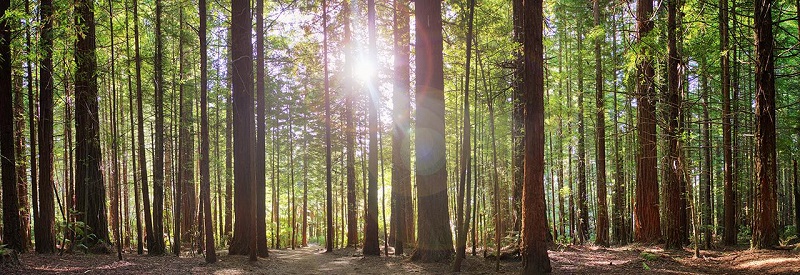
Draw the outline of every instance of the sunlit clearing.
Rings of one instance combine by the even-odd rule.
[[[800,258],[768,258],[770,259],[759,260],[748,262],[743,263],[738,266],[741,268],[758,268],[763,267],[769,265],[773,265],[777,266],[781,265],[792,264],[792,265],[798,262],[800,262]]]

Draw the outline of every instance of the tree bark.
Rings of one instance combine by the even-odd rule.
[[[524,274],[538,274],[552,271],[547,251],[547,225],[544,183],[544,114],[543,41],[543,12],[542,1],[535,0],[530,2],[524,2],[523,25],[525,35],[523,39],[524,61],[523,81],[525,106],[525,143],[524,180],[522,202],[522,243],[521,250]]]
[[[110,252],[101,244],[109,242],[106,212],[106,195],[102,167],[102,154],[100,148],[100,127],[98,115],[98,91],[96,75],[97,62],[95,53],[96,47],[93,1],[77,1],[75,8],[76,23],[84,33],[77,36],[75,58],[77,71],[75,76],[76,94],[76,155],[78,162],[75,178],[79,179],[76,185],[76,195],[77,209],[81,212],[78,216],[91,230],[96,238],[86,243],[86,246],[97,252]]]
[[[257,109],[256,113],[257,117],[256,121],[257,125],[257,141],[255,154],[256,162],[256,180],[255,185],[257,218],[255,222],[257,223],[257,243],[259,256],[264,257],[268,257],[268,250],[266,236],[266,130],[265,115],[267,103],[265,97],[266,92],[264,39],[265,39],[264,28],[264,5],[263,0],[256,0],[256,87]]]
[[[424,262],[436,262],[448,260],[453,253],[452,235],[449,224],[446,164],[445,162],[444,115],[443,43],[441,11],[441,2],[437,0],[422,0],[415,3],[416,37],[416,89],[417,93],[416,130],[416,165],[418,204],[418,246],[412,256],[412,260]]]
[[[757,196],[754,215],[752,247],[758,249],[768,248],[778,244],[778,230],[776,222],[777,211],[776,154],[776,139],[775,122],[776,116],[775,93],[775,66],[773,50],[774,43],[773,39],[771,10],[775,1],[770,0],[754,0],[754,6],[755,50],[756,54],[755,77],[755,167],[757,186]]]
[[[233,101],[233,136],[234,164],[236,168],[234,172],[235,204],[235,220],[233,236],[229,249],[229,253],[235,255],[250,255],[250,261],[256,260],[257,238],[256,229],[255,162],[255,155],[252,149],[255,145],[254,118],[253,72],[252,39],[250,34],[252,30],[252,21],[249,0],[233,0],[231,14],[231,52],[233,63],[232,79],[233,89],[232,97]]]
[[[141,76],[141,63],[138,20],[138,1],[133,1],[134,33],[135,54],[136,66],[137,100],[137,117],[138,123],[137,128],[138,148],[139,176],[141,182],[144,216],[146,242],[148,250],[148,254],[153,253],[155,243],[153,237],[153,228],[151,214],[151,208],[149,192],[144,136],[145,138],[144,129],[142,81]]]
[[[723,175],[724,188],[723,192],[724,202],[723,244],[728,245],[736,245],[737,239],[738,228],[736,224],[736,198],[735,187],[732,175],[733,171],[732,162],[731,127],[730,119],[731,115],[730,108],[730,67],[728,43],[729,39],[728,20],[728,0],[720,0],[719,5],[720,45],[721,79],[722,99],[723,103],[722,110],[723,141],[724,177]]]
[[[154,80],[155,94],[154,105],[155,109],[154,150],[153,179],[153,207],[152,220],[153,245],[149,247],[148,253],[154,255],[160,255],[166,252],[165,244],[163,235],[164,219],[163,215],[164,205],[164,166],[165,162],[164,141],[164,112],[163,108],[164,88],[163,71],[162,64],[163,54],[162,31],[161,25],[162,15],[162,5],[161,0],[156,0],[155,38],[156,42],[155,49],[155,57],[153,65],[155,78]]]
[[[392,153],[392,218],[393,222],[391,235],[395,235],[394,240],[395,255],[403,255],[405,245],[414,243],[413,205],[411,199],[412,194],[411,183],[411,175],[410,114],[411,105],[409,97],[410,83],[410,23],[408,2],[400,0],[394,0],[394,63],[393,110]]]
[[[577,146],[578,162],[577,166],[578,180],[577,200],[578,208],[578,229],[577,227],[578,234],[577,238],[578,244],[583,244],[590,238],[589,227],[589,217],[587,189],[586,166],[585,131],[584,112],[583,61],[583,55],[577,55],[577,64],[578,106],[577,122],[578,124],[578,142]],[[582,48],[583,34],[581,24],[578,25],[577,41],[578,51],[582,53],[583,47]]]
[[[207,7],[206,0],[199,0],[199,31],[200,57],[200,68],[201,80],[200,91],[201,131],[200,136],[201,140],[200,155],[200,172],[201,194],[202,207],[205,217],[204,221],[205,245],[205,259],[206,263],[212,263],[216,262],[216,256],[214,238],[214,231],[212,222],[210,188],[209,153],[209,141],[208,108],[207,93],[208,87],[207,64],[207,40],[206,36],[207,28]]]
[[[471,151],[470,150],[471,138],[470,109],[469,98],[470,68],[472,49],[472,40],[474,24],[475,0],[469,0],[468,30],[466,40],[466,59],[465,70],[464,93],[464,104],[463,108],[464,112],[463,133],[460,162],[461,167],[457,195],[456,218],[457,216],[456,231],[457,235],[456,256],[453,267],[453,272],[460,272],[461,268],[461,264],[466,255],[466,246],[467,236],[469,229],[470,209],[469,204],[471,175],[470,170]],[[467,199],[465,207],[465,194]],[[515,166],[515,171],[520,168]],[[466,215],[464,212],[466,207]]]
[[[655,243],[661,240],[659,209],[659,197],[656,142],[656,123],[654,99],[655,95],[654,76],[655,72],[647,50],[648,36],[654,25],[652,19],[653,3],[649,1],[638,1],[637,6],[637,42],[645,48],[641,53],[637,71],[637,92],[636,90],[638,115],[637,127],[639,148],[637,156],[636,195],[634,210],[635,222],[634,226],[635,240],[640,243]]]
[[[377,133],[378,131],[378,113],[380,97],[376,79],[377,75],[371,74],[367,86],[369,94],[368,107],[368,125],[369,129],[368,156],[368,181],[367,214],[365,221],[365,237],[363,251],[363,255],[380,255],[380,251],[378,237],[378,208],[377,204],[378,158]],[[369,52],[371,62],[377,63],[377,49],[375,0],[367,0],[368,12]]]
[[[43,0],[40,5],[42,32],[39,49],[41,53],[39,81],[40,95],[40,121],[38,125],[39,154],[39,162],[38,203],[39,213],[35,228],[36,252],[42,254],[47,254],[56,252],[54,227],[55,217],[53,171],[53,95],[54,86],[52,73],[53,69],[52,58],[53,39],[51,18],[53,11],[52,0]]]
[[[11,27],[8,20],[1,20],[0,25],[0,158],[2,162],[3,231],[3,241],[9,249],[13,249],[21,252],[25,249],[19,212],[20,207],[18,198],[16,164],[14,140],[12,68],[10,44],[11,40]],[[5,14],[9,9],[10,1],[5,1],[0,4],[0,14]]]
[[[595,38],[594,52],[595,54],[595,79],[596,101],[596,141],[597,167],[596,172],[597,204],[596,237],[595,244],[602,246],[608,246],[609,242],[607,201],[606,178],[606,173],[605,132],[605,115],[603,83],[603,75],[601,49],[604,36],[599,36]],[[593,15],[595,28],[600,28],[600,0],[593,0]]]
[[[325,158],[326,164],[326,252],[333,252],[333,247],[334,243],[333,212],[332,183],[331,142],[331,126],[330,103],[330,97],[328,71],[327,37],[328,23],[328,19],[327,10],[328,0],[323,0],[323,46],[324,88],[325,126],[325,138],[326,154]]]
[[[713,221],[712,220],[713,215],[712,200],[712,184],[711,180],[712,170],[711,125],[710,117],[708,108],[709,102],[709,95],[708,78],[705,72],[707,65],[704,57],[701,61],[703,73],[701,76],[701,81],[703,112],[702,134],[703,138],[702,148],[702,160],[700,180],[701,203],[702,207],[702,221],[701,225],[703,234],[703,245],[704,249],[711,249]]]
[[[680,78],[678,68],[680,59],[676,44],[676,35],[678,0],[669,0],[667,4],[668,14],[667,30],[668,42],[667,48],[668,52],[667,68],[668,76],[668,89],[666,101],[667,127],[666,132],[668,145],[665,189],[666,189],[665,208],[665,249],[681,249],[683,244],[682,231],[684,225],[681,218],[681,186],[682,171],[680,162],[679,141],[680,127],[679,122],[681,103]]]

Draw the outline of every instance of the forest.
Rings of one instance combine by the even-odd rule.
[[[208,0],[0,0],[0,153],[2,181],[2,235],[0,239],[0,274],[100,273],[105,274],[401,274],[484,273],[633,274],[800,274],[800,187],[797,168],[800,151],[800,0]]]

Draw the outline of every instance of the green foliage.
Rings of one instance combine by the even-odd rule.
[[[654,261],[660,258],[658,257],[660,256],[651,253],[645,252],[641,252],[639,256],[641,258],[646,261]]]

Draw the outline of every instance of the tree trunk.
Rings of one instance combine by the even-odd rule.
[[[659,208],[659,197],[656,142],[656,123],[654,99],[655,95],[654,76],[655,72],[651,61],[644,50],[637,71],[637,92],[636,90],[638,115],[637,127],[639,148],[636,163],[637,167],[636,190],[636,195],[634,211],[635,223],[634,227],[635,241],[642,243],[657,243],[661,238]],[[649,1],[638,1],[637,6],[637,43],[644,45],[644,39],[654,27],[652,19],[653,3]]]
[[[255,155],[252,149],[255,147],[254,116],[253,103],[254,99],[253,88],[252,38],[250,34],[252,30],[252,22],[249,1],[243,0],[232,0],[231,39],[231,51],[233,63],[232,79],[233,89],[232,97],[233,101],[233,136],[234,164],[236,168],[234,172],[235,204],[235,220],[233,236],[229,249],[229,253],[235,255],[250,255],[250,261],[256,260],[257,238],[256,230],[255,161]]]
[[[732,155],[730,114],[730,87],[729,54],[728,43],[729,39],[728,20],[728,0],[719,0],[719,7],[720,43],[721,80],[722,98],[723,104],[722,109],[723,143],[724,175],[723,179],[724,185],[724,207],[723,244],[728,245],[735,245],[737,242],[737,235],[738,229],[736,223],[736,200],[735,187],[732,175],[733,171],[732,162]]]
[[[418,110],[416,114],[416,156],[418,207],[418,246],[411,259],[423,262],[436,262],[448,260],[453,253],[452,234],[449,227],[448,200],[446,177],[444,126],[444,112],[443,45],[441,10],[441,2],[437,0],[424,0],[415,2],[416,24],[416,85]]]
[[[463,108],[464,112],[463,136],[461,148],[459,184],[457,194],[456,216],[457,220],[456,227],[457,238],[456,251],[456,256],[453,267],[453,272],[460,272],[461,268],[461,264],[466,255],[466,246],[467,236],[469,229],[470,210],[468,201],[470,196],[470,167],[471,153],[470,149],[471,137],[470,111],[469,96],[470,68],[472,49],[472,40],[474,24],[475,0],[469,0],[468,30],[466,40],[466,59],[464,89],[464,104]],[[465,207],[465,192],[467,200]],[[515,171],[520,168],[515,166]],[[466,216],[464,212],[466,207]]]
[[[606,198],[607,194],[606,185],[606,172],[605,163],[606,159],[605,148],[605,115],[603,83],[603,72],[602,65],[601,46],[604,36],[599,36],[595,38],[594,52],[595,54],[595,79],[596,101],[596,140],[597,168],[596,173],[597,203],[596,238],[595,243],[601,246],[608,246],[609,242],[608,221],[608,214]],[[595,28],[600,28],[600,0],[594,0],[593,9],[594,22]]]
[[[34,84],[32,69],[33,65],[30,59],[26,59],[27,64],[26,73],[27,82],[28,112],[28,126],[30,141],[30,154],[31,198],[31,202],[33,218],[35,220],[39,218],[37,202],[39,201],[38,196],[38,183],[37,162],[38,156],[36,152],[37,146],[37,129],[35,126],[35,121],[38,114],[38,108],[34,94],[33,84]],[[32,47],[30,31],[26,28],[26,49],[28,53],[33,52]],[[30,0],[25,0],[25,8],[26,14],[30,14]],[[23,250],[27,250],[24,242],[29,242],[23,238]],[[30,232],[28,232],[28,240],[30,237]],[[18,178],[23,175],[17,175]],[[19,162],[23,162],[21,158]],[[22,230],[30,230],[26,228]],[[17,194],[20,196],[24,194]]]
[[[410,101],[409,97],[410,83],[410,23],[408,2],[400,0],[394,0],[394,65],[393,108],[392,155],[392,218],[394,222],[392,226],[392,235],[395,235],[394,239],[395,255],[403,255],[405,245],[414,243],[414,230],[411,179],[410,134]]]
[[[331,149],[331,130],[330,97],[328,71],[327,37],[328,24],[328,19],[327,10],[328,0],[323,0],[323,50],[324,84],[325,126],[325,138],[326,154],[325,158],[326,164],[326,252],[333,252],[333,239],[334,235],[333,220],[332,176]]]
[[[522,202],[522,245],[520,249],[522,255],[523,267],[522,273],[529,274],[537,274],[551,271],[550,261],[547,252],[547,227],[544,182],[544,111],[543,46],[542,42],[543,28],[543,12],[542,1],[537,0],[524,3],[523,24],[524,36],[523,40],[524,60],[523,80],[525,109],[525,143],[524,180]]]
[[[778,244],[778,229],[776,225],[777,207],[776,158],[776,138],[775,123],[776,115],[775,92],[775,67],[773,49],[772,17],[771,12],[774,2],[770,0],[754,0],[755,7],[754,16],[756,62],[755,67],[755,153],[755,166],[757,185],[757,196],[754,214],[754,223],[752,241],[752,247],[758,249],[768,248]]]
[[[25,245],[24,243],[19,212],[20,207],[18,197],[16,167],[16,161],[14,141],[13,100],[11,54],[10,46],[11,38],[11,27],[8,20],[1,20],[0,25],[0,158],[2,162],[3,224],[3,241],[7,248],[19,251],[24,251]],[[0,4],[0,14],[5,14],[9,9],[10,1],[5,1]]]
[[[701,61],[702,69],[704,73],[701,76],[701,81],[703,112],[702,134],[703,138],[702,147],[702,160],[700,180],[700,185],[702,212],[702,220],[701,224],[703,235],[703,245],[704,249],[711,249],[713,223],[712,220],[713,215],[712,200],[712,184],[711,180],[712,170],[711,125],[708,107],[709,95],[708,78],[705,72],[707,65],[704,57]]]
[[[143,202],[145,230],[146,241],[148,250],[148,254],[154,253],[155,245],[151,213],[151,208],[149,192],[147,168],[144,137],[145,137],[144,130],[143,103],[142,104],[143,96],[142,89],[140,45],[139,39],[138,16],[138,1],[133,1],[134,32],[135,53],[136,67],[137,97],[137,115],[138,125],[137,129],[138,135],[138,153],[140,172],[139,178],[141,179],[142,196]]]
[[[367,215],[365,219],[365,237],[363,251],[363,255],[380,255],[380,251],[378,237],[378,208],[377,204],[378,150],[377,142],[378,122],[378,113],[380,98],[380,92],[377,88],[377,84],[376,76],[371,75],[368,81],[367,88],[369,90],[368,111],[369,142],[368,159],[368,180]],[[370,58],[368,60],[377,61],[376,28],[375,0],[368,0],[368,23]]]
[[[344,79],[346,87],[344,112],[345,126],[346,164],[347,212],[347,247],[356,247],[358,243],[356,188],[355,155],[355,127],[353,119],[353,106],[354,88],[352,82]],[[350,20],[350,1],[343,1],[342,6],[342,11],[344,18],[344,26],[345,64],[346,76],[353,76],[353,50],[351,45]]]
[[[164,205],[164,166],[165,162],[164,141],[164,112],[163,108],[164,102],[164,84],[162,63],[163,55],[162,30],[161,26],[162,14],[162,5],[161,0],[156,0],[155,38],[156,42],[155,48],[154,70],[155,80],[154,84],[155,90],[155,96],[154,105],[155,109],[154,150],[153,179],[153,214],[152,212],[153,224],[152,236],[153,245],[149,247],[149,254],[156,255],[160,255],[165,253],[165,244],[163,235],[164,219],[163,215]]]
[[[264,32],[264,8],[263,0],[256,0],[256,79],[257,117],[256,121],[257,125],[256,161],[256,204],[257,217],[256,221],[257,225],[257,243],[259,256],[264,257],[268,257],[268,250],[266,236],[266,130],[265,115],[267,102],[265,98],[266,86],[265,74],[264,41],[265,37]]]
[[[38,125],[39,154],[39,170],[38,203],[39,213],[36,222],[38,226],[35,226],[36,252],[42,254],[54,253],[56,249],[54,224],[55,220],[54,195],[53,166],[53,92],[54,88],[52,72],[53,68],[52,59],[52,47],[53,42],[51,17],[53,10],[52,0],[44,0],[40,3],[42,30],[42,38],[40,42],[40,49],[41,53],[39,81],[40,93],[40,121]]]
[[[207,74],[207,40],[206,36],[207,28],[207,7],[206,0],[199,0],[199,31],[200,57],[200,68],[201,80],[200,91],[201,131],[200,136],[201,140],[200,157],[200,173],[201,195],[202,207],[205,217],[204,221],[205,233],[205,259],[206,263],[212,263],[216,262],[216,256],[214,238],[214,231],[212,222],[210,190],[209,153],[208,105],[207,98],[208,77]]]
[[[93,1],[77,1],[76,6],[76,20],[84,32],[83,35],[78,35],[75,56],[77,72],[75,77],[76,81],[76,154],[78,161],[75,178],[80,179],[76,184],[76,193],[77,209],[82,212],[79,217],[92,231],[96,238],[84,244],[96,252],[109,252],[102,245],[109,242],[106,213],[106,195],[101,162],[102,158],[100,147],[100,124],[98,116],[98,91],[96,75],[96,54],[95,31],[93,5]]]
[[[682,230],[684,226],[681,217],[681,192],[682,174],[680,161],[679,142],[680,127],[679,122],[681,103],[681,92],[679,70],[680,59],[676,44],[676,35],[678,0],[669,0],[667,5],[668,13],[668,46],[668,58],[667,62],[668,80],[668,89],[666,101],[667,127],[666,131],[668,147],[666,159],[667,166],[665,187],[666,191],[665,205],[665,249],[681,249],[683,243]]]
[[[624,156],[621,152],[619,143],[620,139],[618,115],[619,117],[617,91],[618,87],[617,78],[613,80],[614,112],[613,120],[614,132],[614,171],[615,175],[614,182],[614,193],[613,198],[614,202],[612,223],[613,231],[613,240],[616,244],[623,245],[628,243],[628,228],[625,223],[626,209],[626,203],[625,174],[625,170],[623,164],[624,160]],[[616,10],[613,15],[612,40],[613,49],[612,54],[614,76],[618,73],[617,38],[617,31]]]
[[[583,58],[581,54],[577,58],[577,66],[578,72],[577,76],[578,94],[578,112],[577,116],[578,130],[578,143],[577,147],[578,161],[577,169],[578,177],[577,203],[578,205],[578,229],[577,227],[578,234],[577,238],[578,244],[583,244],[590,238],[589,227],[589,216],[587,190],[586,167],[585,133],[584,112],[583,67]],[[582,45],[583,37],[582,28],[579,23],[577,36],[578,50],[580,53],[583,49]]]
[[[520,231],[522,218],[521,215],[521,204],[522,188],[524,180],[524,173],[523,169],[524,161],[524,121],[524,107],[522,90],[521,86],[522,81],[523,59],[521,51],[515,51],[513,87],[512,102],[513,109],[512,114],[512,125],[511,129],[512,145],[512,162],[513,188],[512,192],[513,216],[513,231]],[[512,9],[513,31],[514,41],[521,44],[523,39],[523,35],[522,0],[512,0]]]

